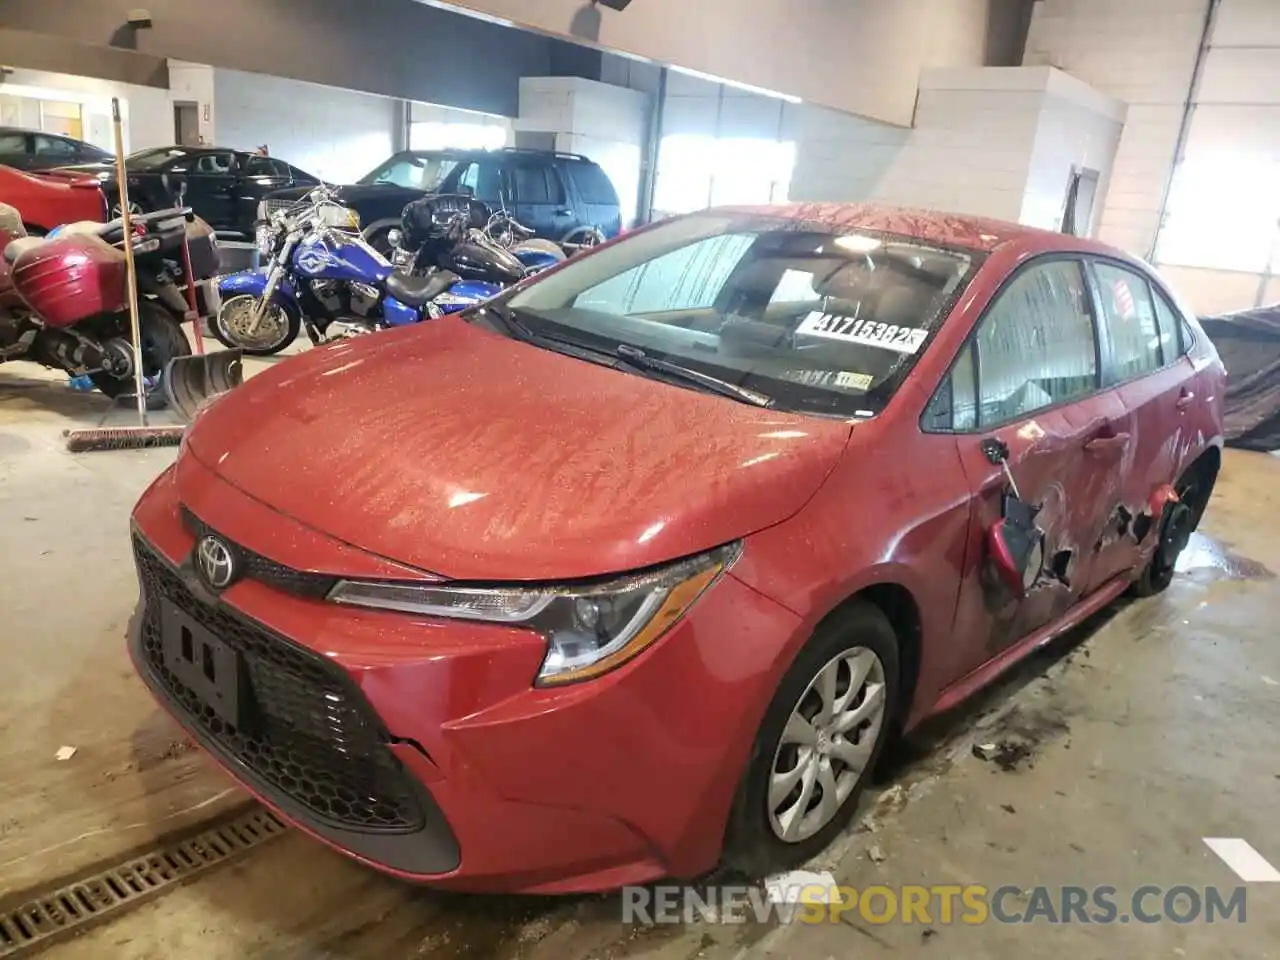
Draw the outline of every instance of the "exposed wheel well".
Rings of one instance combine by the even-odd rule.
[[[914,597],[908,589],[896,583],[880,583],[865,588],[848,597],[823,618],[828,619],[847,606],[859,602],[870,603],[881,611],[892,625],[899,644],[900,664],[900,688],[899,710],[895,722],[900,726],[909,715],[918,680],[922,653],[922,631],[919,607]]]
[[[1199,523],[1216,482],[1217,477],[1221,467],[1222,455],[1220,448],[1212,445],[1200,455],[1187,469],[1184,475],[1198,472],[1203,479],[1204,485],[1204,493],[1200,501],[1196,506],[1195,529]]]

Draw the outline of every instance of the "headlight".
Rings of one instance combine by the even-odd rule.
[[[328,599],[338,603],[441,617],[522,626],[540,632],[549,646],[534,683],[541,686],[567,683],[602,675],[635,657],[667,632],[733,561],[740,550],[736,544],[651,571],[590,585],[498,588],[431,586],[398,583],[341,581],[330,591]]]

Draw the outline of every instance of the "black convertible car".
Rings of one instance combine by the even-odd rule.
[[[231,238],[253,239],[259,202],[269,193],[294,186],[310,188],[320,183],[316,178],[279,159],[236,150],[203,146],[199,147],[171,146],[141,150],[125,158],[130,204],[135,212],[147,212],[177,205],[188,205],[219,234]],[[74,165],[62,168],[99,176],[111,207],[111,216],[119,216],[120,207],[113,162]]]

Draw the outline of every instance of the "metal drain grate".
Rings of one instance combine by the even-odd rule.
[[[51,940],[81,933],[88,925],[112,918],[213,867],[221,865],[284,833],[287,827],[272,813],[257,806],[198,834],[139,855],[18,903],[13,909],[0,910],[0,958],[16,958],[50,945]],[[22,899],[21,894],[8,900],[12,902]]]

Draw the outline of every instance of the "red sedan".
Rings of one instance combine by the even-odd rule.
[[[29,234],[45,234],[58,225],[79,221],[105,222],[107,206],[98,179],[88,177],[55,173],[27,174],[5,166],[0,166],[0,201],[18,209]]]
[[[723,859],[756,870],[804,861],[841,832],[886,740],[956,703],[1033,649],[1122,594],[1161,591],[1209,499],[1220,461],[1223,367],[1196,322],[1148,266],[1102,244],[998,222],[875,207],[805,206],[710,211],[662,222],[583,256],[479,310],[308,352],[254,378],[199,416],[175,464],[144,493],[132,520],[142,597],[131,630],[132,657],[154,695],[236,779],[306,831],[367,864],[408,879],[468,889],[568,892],[698,874]]]

